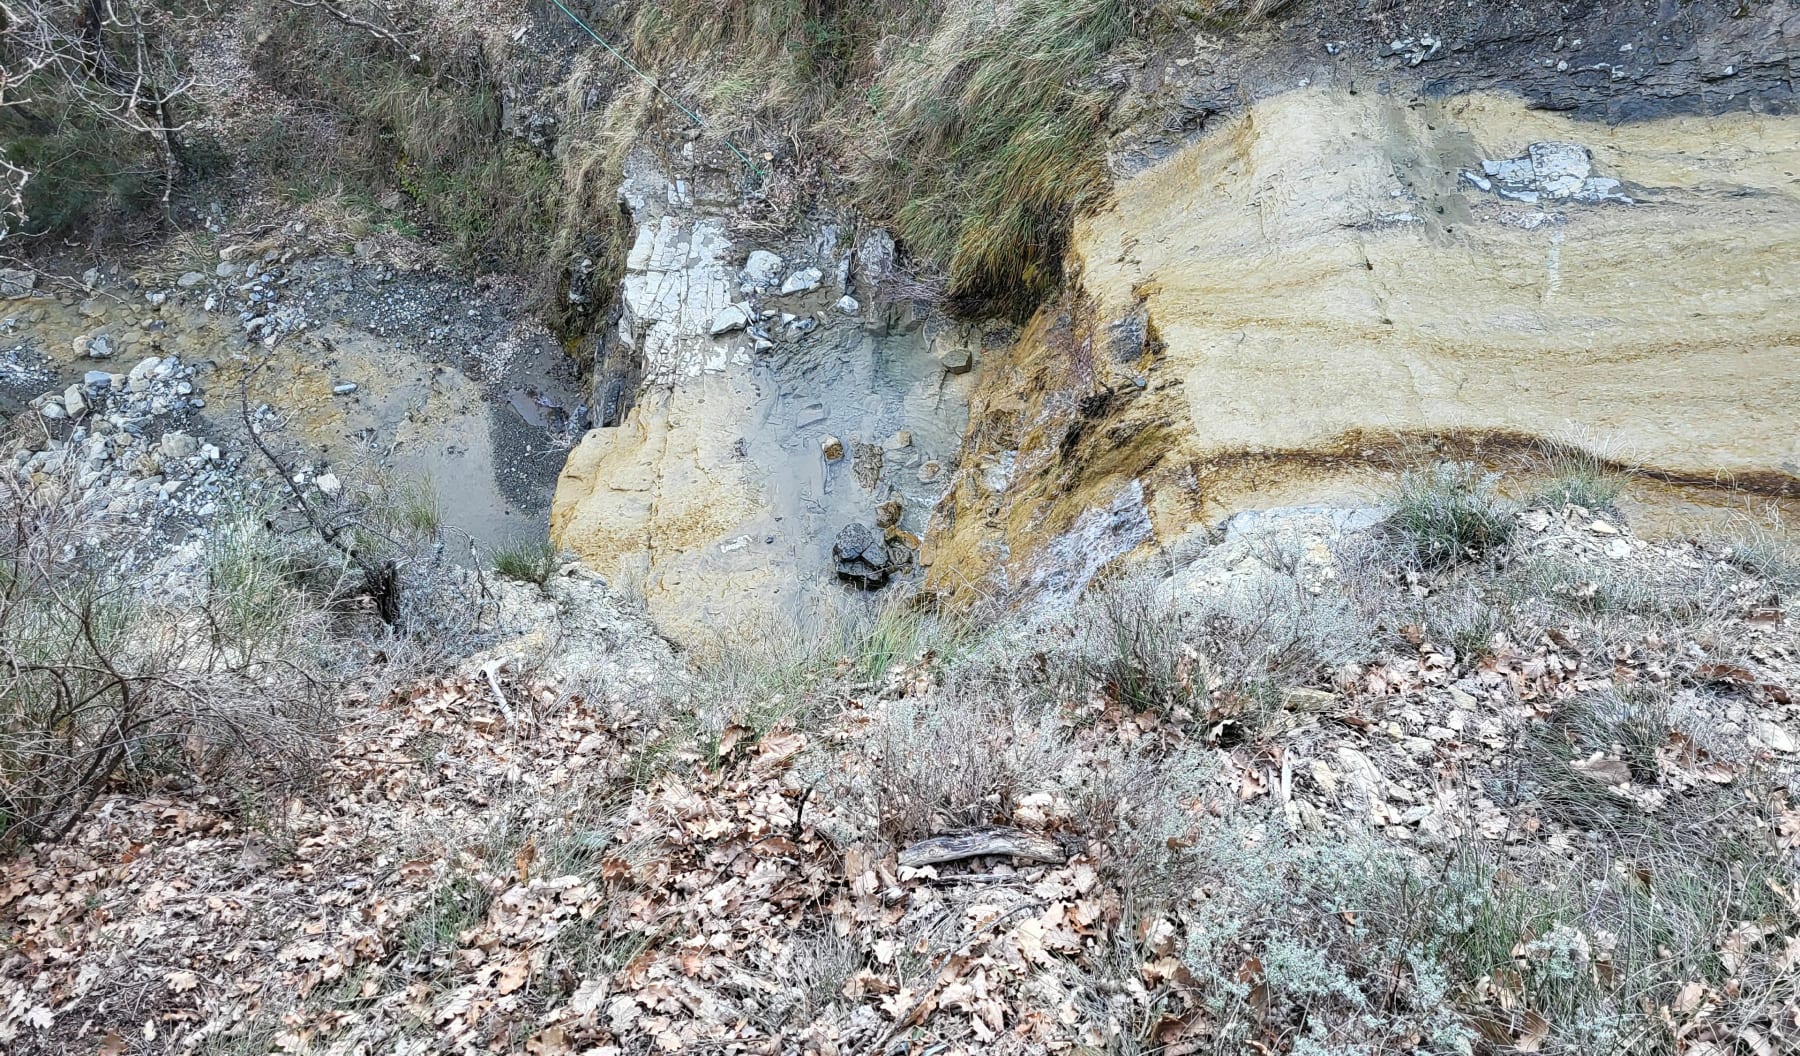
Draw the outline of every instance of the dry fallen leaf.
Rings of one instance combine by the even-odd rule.
[[[1609,785],[1620,786],[1628,785],[1632,779],[1629,765],[1620,760],[1596,755],[1588,759],[1572,761],[1569,765],[1575,772]]]
[[[567,1033],[563,1027],[556,1025],[545,1029],[527,1041],[525,1048],[528,1056],[560,1056],[575,1051],[567,1038]]]
[[[1729,973],[1735,974],[1744,968],[1750,949],[1775,930],[1771,925],[1755,921],[1744,921],[1737,925],[1726,937],[1719,947],[1719,958],[1722,966]]]
[[[1675,1012],[1682,1014],[1689,1014],[1699,1008],[1706,992],[1706,987],[1704,983],[1697,981],[1690,981],[1684,985],[1678,993],[1672,1007]]]
[[[604,1004],[608,993],[607,982],[603,979],[585,979],[576,989],[569,999],[568,1008],[575,1015],[584,1019],[594,1016]]]
[[[1533,1010],[1528,1009],[1521,1012],[1517,1022],[1518,1033],[1514,1040],[1514,1048],[1519,1052],[1533,1053],[1541,1051],[1549,1036],[1549,1023],[1542,1015]]]
[[[513,993],[523,987],[530,974],[530,963],[528,954],[521,953],[501,968],[497,982],[497,989],[500,994],[505,995]]]

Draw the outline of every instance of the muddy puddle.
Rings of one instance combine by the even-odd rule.
[[[242,435],[240,383],[253,411],[265,404],[283,425],[272,436],[297,469],[330,470],[351,486],[398,480],[429,480],[438,495],[443,521],[488,546],[544,532],[557,473],[582,422],[576,370],[550,335],[528,321],[505,291],[482,291],[447,278],[402,274],[339,260],[318,260],[269,270],[260,284],[213,275],[184,288],[167,281],[136,291],[47,285],[43,295],[0,302],[0,408],[16,413],[32,395],[66,386],[91,370],[124,371],[147,356],[174,357],[203,368],[195,381],[205,405],[183,428],[223,442]],[[95,337],[105,337],[109,357],[90,359]],[[269,321],[247,333],[245,315]],[[273,343],[262,339],[279,324]]]

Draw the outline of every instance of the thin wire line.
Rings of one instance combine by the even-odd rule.
[[[588,24],[559,0],[550,1],[578,26],[665,99],[685,114],[704,130],[706,124],[699,116],[662,88],[658,81],[648,75],[620,50],[609,43]],[[721,136],[723,142],[760,180],[766,173],[728,138]]]

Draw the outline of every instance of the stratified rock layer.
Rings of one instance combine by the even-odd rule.
[[[1800,313],[1791,299],[1800,279],[1800,118],[1742,114],[1605,127],[1535,110],[1497,95],[1415,100],[1369,93],[1300,90],[1264,100],[1161,164],[1121,184],[1115,206],[1076,226],[1069,296],[1040,314],[1010,358],[985,367],[958,484],[933,524],[933,581],[947,591],[984,578],[1008,587],[1077,587],[1108,559],[1244,507],[1332,496],[1350,478],[1403,456],[1459,451],[1480,456],[1545,440],[1584,445],[1666,477],[1791,492],[1799,475]]]

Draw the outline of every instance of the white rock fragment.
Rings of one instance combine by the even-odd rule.
[[[1800,745],[1792,734],[1783,725],[1770,721],[1765,721],[1758,724],[1757,737],[1764,745],[1774,751],[1782,753],[1792,753],[1800,749]]]
[[[791,274],[782,285],[781,292],[783,296],[807,292],[817,289],[823,280],[823,274],[820,269],[811,267],[798,270]]]
[[[767,250],[756,250],[750,253],[741,274],[745,284],[758,287],[767,287],[773,285],[783,266],[784,262],[780,256]]]
[[[183,432],[173,431],[164,434],[160,442],[159,449],[164,459],[179,460],[188,458],[197,453],[199,445],[195,438]]]
[[[731,304],[718,311],[712,318],[709,331],[712,336],[717,337],[742,329],[750,322],[751,315],[747,307],[741,304]]]

